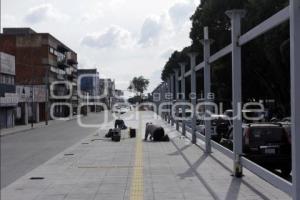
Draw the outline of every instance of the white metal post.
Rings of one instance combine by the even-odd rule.
[[[186,63],[179,63],[179,64],[181,68],[181,92],[183,95],[181,100],[184,101],[185,101],[185,69]],[[181,107],[182,113],[182,119],[183,117],[182,124],[182,133],[185,137],[186,133],[185,118],[186,117],[185,110],[185,106],[183,106]]]
[[[167,88],[167,82],[164,83],[163,92],[163,102],[165,103],[167,101],[166,98],[166,94],[168,89]],[[166,121],[168,120],[167,115],[167,113],[164,113],[165,122]]]
[[[231,28],[232,50],[232,96],[233,116],[241,116],[241,111],[239,108],[242,102],[242,82],[241,77],[242,79],[241,66],[241,48],[238,44],[238,40],[241,33],[241,19],[245,14],[245,10],[231,10],[226,12],[226,14],[231,20]],[[242,142],[243,137],[242,134],[242,121],[241,117],[235,117],[233,120],[233,149],[235,157],[234,158],[234,175],[237,177],[241,177],[243,172],[243,168],[241,164],[241,156],[243,151]]]
[[[170,98],[171,94],[171,79],[169,76],[168,81],[168,99],[169,97],[168,101],[171,102],[172,100],[172,98]],[[171,123],[171,108],[172,107],[168,106],[169,107],[168,116],[168,123]]]
[[[170,107],[171,113],[171,126],[174,126],[174,120],[173,116],[174,112],[173,114],[172,109],[174,102],[174,88],[175,90],[174,83],[174,79],[175,75],[173,74],[172,73],[170,80],[171,78],[171,95],[172,93],[171,97],[172,95],[171,104],[171,109]]]
[[[294,200],[300,200],[300,88],[299,90],[300,85],[300,81],[299,77],[300,73],[300,56],[299,58],[300,50],[300,0],[290,0],[290,42],[291,70],[290,68],[291,74],[291,102],[292,130],[291,128],[292,136],[292,166],[293,170],[292,175],[293,187],[292,192],[292,196]]]
[[[159,109],[158,108],[159,106],[162,102],[163,88],[163,82],[159,87],[159,99],[156,106],[157,107],[156,111],[157,109],[157,114],[159,114]]]
[[[178,100],[179,88],[179,82],[178,84],[179,76],[179,70],[177,69],[174,70],[175,76],[175,99],[177,103],[179,99]],[[179,128],[179,122],[180,121],[176,120],[176,129],[178,132]],[[176,115],[178,118],[178,111],[179,109],[177,105],[176,110]]]
[[[161,99],[160,103],[164,103],[164,92],[165,88],[164,90],[165,85],[164,87],[165,83],[163,82],[161,86]],[[165,119],[165,118],[164,115],[165,117],[164,113],[161,113],[163,119]],[[159,104],[158,107],[156,108],[159,108]],[[160,112],[159,110],[158,112]]]
[[[196,92],[196,73],[195,69],[196,63],[196,58],[198,54],[194,52],[195,53],[190,53],[188,54],[190,58],[191,64],[191,94],[190,94],[192,106],[193,106],[192,111],[191,109],[192,115],[191,127],[192,133],[192,143],[195,144],[196,144],[196,113],[197,115],[196,108],[197,101]]]
[[[211,93],[211,70],[209,61],[210,55],[210,46],[211,40],[210,42],[209,36],[208,27],[204,27],[204,40],[201,41],[203,45],[204,55],[204,91],[206,104],[205,105],[205,117],[208,118],[211,116],[206,112],[210,112],[211,110],[211,106],[210,105],[206,105],[210,102],[209,94]],[[206,153],[210,153],[211,151],[211,120],[206,119],[205,122],[205,137]]]

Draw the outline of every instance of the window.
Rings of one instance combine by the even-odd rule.
[[[0,75],[0,83],[3,84],[5,83],[5,76],[1,74]]]
[[[4,74],[0,74],[0,82],[1,84],[14,85],[15,82],[15,78],[12,76],[6,75]]]
[[[54,50],[51,46],[50,48],[50,53],[53,54],[54,54]]]

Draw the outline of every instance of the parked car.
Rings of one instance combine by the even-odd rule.
[[[113,106],[112,112],[118,114],[123,114],[127,112],[129,112],[129,110],[130,110],[128,106],[124,105],[119,105],[117,104]]]
[[[211,115],[211,136],[212,140],[217,141],[215,142],[220,142],[220,140],[226,136],[231,126],[231,122],[226,115]],[[205,121],[203,120],[201,120],[199,126],[202,134],[205,135]]]
[[[289,135],[286,131],[282,124],[278,123],[256,123],[252,124],[243,124],[243,152],[245,157],[266,168],[271,170],[280,169],[283,176],[289,176],[291,172],[291,145]],[[233,139],[232,128],[229,139],[222,139],[220,143],[225,146],[232,150],[233,144]]]
[[[217,141],[215,142],[220,142],[221,138],[225,137],[225,136],[228,132],[228,131],[231,126],[231,122],[229,121],[227,116],[223,115],[211,115],[210,119],[211,121],[211,136],[212,140]],[[198,118],[196,122],[196,130],[200,132],[201,134],[205,135],[205,122],[204,118],[200,119]],[[189,121],[186,121],[186,126],[191,127],[191,120],[187,120]]]
[[[291,122],[291,118],[289,117],[285,117],[287,118],[284,118],[277,123],[279,123],[284,127],[289,136],[289,140],[291,140],[291,127],[292,123]]]
[[[121,107],[117,105],[114,105],[112,109],[112,112],[115,113],[120,113],[120,111]]]

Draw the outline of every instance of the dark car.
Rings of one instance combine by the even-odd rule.
[[[281,124],[273,123],[264,123],[262,124],[258,123],[253,124],[243,125],[243,152],[245,157],[266,168],[271,170],[280,169],[283,176],[289,176],[291,172],[291,145],[289,135],[286,130]],[[232,130],[228,139],[222,139],[221,144],[231,149],[232,150],[233,137]]]

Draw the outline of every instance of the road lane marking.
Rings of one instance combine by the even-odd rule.
[[[130,196],[130,200],[143,200],[144,194],[144,189],[143,170],[143,144],[141,139],[142,129],[142,123],[141,114],[139,114],[139,130],[138,128],[139,133],[137,135],[136,139],[135,158],[135,163],[133,172],[133,176],[131,186]]]

